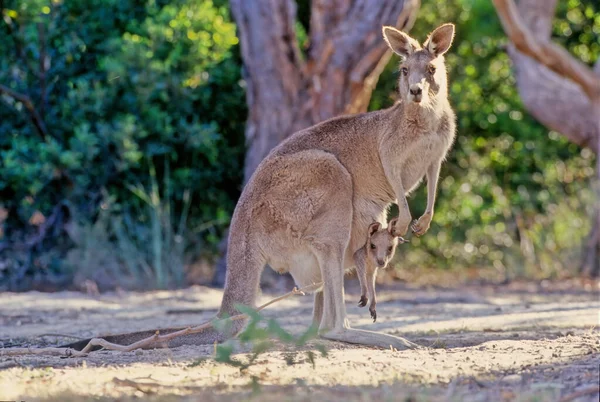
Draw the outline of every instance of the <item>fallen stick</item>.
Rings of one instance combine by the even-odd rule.
[[[208,322],[198,326],[190,327],[164,335],[160,335],[159,329],[151,336],[129,345],[121,345],[109,342],[102,338],[94,338],[80,351],[70,348],[12,348],[0,349],[0,356],[11,356],[32,354],[37,355],[51,355],[67,357],[83,357],[92,351],[93,346],[99,346],[105,349],[123,352],[128,352],[158,343],[163,344],[175,338],[186,335],[201,332],[214,326],[214,322]],[[321,287],[323,283],[319,282],[299,289],[295,287],[292,291],[288,293],[271,300],[257,308],[256,311],[260,311],[269,306],[275,303],[295,295],[305,295],[305,292],[311,292]],[[221,320],[231,320],[233,321],[247,318],[247,314],[240,314]]]

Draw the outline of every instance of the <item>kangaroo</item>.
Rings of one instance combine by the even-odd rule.
[[[388,109],[360,114],[333,118],[294,134],[274,148],[259,165],[243,190],[232,217],[228,241],[227,270],[223,297],[218,317],[237,314],[236,304],[255,306],[261,273],[267,264],[279,272],[290,272],[299,287],[323,281],[323,286],[314,293],[313,321],[319,324],[319,335],[326,339],[386,348],[406,349],[419,346],[400,337],[349,327],[344,301],[344,273],[354,266],[353,255],[363,246],[370,223],[384,220],[388,205],[397,203],[399,211],[395,228],[397,235],[404,236],[410,227],[417,236],[423,235],[428,229],[432,220],[440,167],[455,138],[455,116],[447,98],[447,77],[444,56],[451,46],[454,35],[454,24],[444,24],[433,31],[422,45],[405,33],[388,26],[383,27],[383,36],[389,48],[403,59],[400,65],[399,92],[400,101]],[[225,340],[241,330],[246,323],[241,320],[234,322],[227,333],[211,330],[174,339],[167,346],[189,344],[208,344]],[[423,177],[427,178],[427,205],[425,213],[411,226],[412,219],[406,197],[419,184]],[[154,333],[147,331],[106,337],[111,342],[129,344]],[[165,334],[177,329],[161,330]]]
[[[387,228],[382,228],[381,222],[374,222],[369,226],[367,234],[367,240],[364,246],[355,252],[354,259],[361,288],[361,296],[358,305],[363,308],[370,299],[369,310],[374,323],[377,319],[376,306],[376,299],[375,284],[378,268],[385,268],[393,256],[396,248],[398,244],[402,244],[408,241],[401,237],[394,235],[394,228],[397,220],[393,219],[389,224]]]

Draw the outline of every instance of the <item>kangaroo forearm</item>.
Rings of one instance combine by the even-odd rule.
[[[401,232],[400,234],[404,235],[404,228],[407,228],[411,221],[412,217],[408,203],[405,193],[404,187],[401,185],[399,185],[396,191],[397,202],[398,210],[398,221],[397,226]]]
[[[437,189],[437,184],[439,179],[440,167],[440,163],[436,162],[429,167],[427,171],[427,202],[426,213],[433,215],[436,197]]]

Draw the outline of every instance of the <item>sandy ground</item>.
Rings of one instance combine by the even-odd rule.
[[[347,306],[352,326],[400,335],[429,348],[415,351],[392,351],[321,341],[330,350],[327,357],[318,357],[314,369],[304,353],[311,347],[296,351],[293,365],[287,364],[289,348],[277,343],[246,372],[213,360],[213,345],[122,353],[109,351],[94,352],[86,358],[68,358],[32,356],[0,357],[0,400],[42,400],[65,401],[82,399],[187,401],[236,400],[299,401],[303,400],[476,401],[598,401],[600,357],[600,337],[598,331],[600,308],[599,293],[590,289],[550,290],[537,286],[503,287],[463,287],[459,289],[413,289],[399,286],[379,288],[378,321],[372,324],[367,310],[355,306],[359,298],[356,283],[350,282],[347,287]],[[82,337],[160,327],[191,325],[209,320],[215,313],[221,298],[221,291],[202,287],[195,287],[183,290],[140,293],[124,292],[92,296],[77,292],[0,294],[0,347],[35,345],[57,345],[69,340],[55,334],[68,334]],[[311,320],[312,297],[295,296],[265,310],[266,316],[275,318],[288,330],[298,334],[307,328]],[[261,302],[270,299],[274,295],[263,295]],[[260,386],[252,386],[253,376]]]

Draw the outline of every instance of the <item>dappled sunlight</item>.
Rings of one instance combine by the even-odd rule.
[[[597,0],[300,0],[296,1],[248,0],[0,0],[0,400],[62,402],[89,400],[207,402],[227,400],[302,401],[597,401],[600,347],[600,206],[595,186],[600,180],[600,4]],[[364,256],[386,258],[387,270],[368,268],[368,293],[360,263]],[[314,295],[291,289],[292,275],[301,287],[319,277],[321,293]],[[396,249],[378,242],[371,222],[389,229],[385,239],[404,243]],[[362,308],[367,293],[371,308]]]
[[[592,346],[592,342],[576,338],[581,347],[575,347],[564,338],[552,341],[492,341],[484,343],[477,347],[404,352],[344,346],[330,350],[328,358],[318,359],[315,369],[307,361],[288,366],[281,352],[269,352],[264,354],[259,365],[249,368],[247,373],[242,374],[237,368],[216,363],[211,359],[192,365],[198,358],[210,356],[210,348],[176,348],[170,351],[142,351],[125,354],[114,352],[103,352],[101,356],[88,358],[86,365],[77,359],[72,359],[65,367],[62,361],[58,368],[44,370],[16,368],[0,371],[0,389],[4,390],[3,398],[17,399],[26,393],[31,397],[49,397],[69,391],[81,396],[89,397],[98,396],[119,397],[136,394],[136,388],[125,386],[124,381],[161,383],[158,393],[182,395],[191,394],[212,387],[229,392],[247,385],[250,377],[254,375],[260,376],[263,386],[297,384],[298,379],[308,386],[346,386],[361,387],[385,384],[393,385],[400,382],[406,386],[413,384],[448,384],[458,378],[475,377],[484,382],[497,373],[532,368],[541,364],[551,364],[554,370],[578,360],[586,362],[584,367],[592,367],[599,362],[598,358],[585,357]],[[117,365],[105,366],[106,361]],[[43,378],[43,382],[31,380]]]
[[[141,395],[134,384],[141,381],[160,385],[152,391],[162,395],[180,395],[197,394],[207,389],[229,393],[245,387],[253,375],[259,376],[264,386],[283,386],[297,384],[300,379],[307,386],[329,386],[368,387],[381,384],[430,385],[435,387],[463,378],[474,378],[485,382],[499,373],[526,372],[541,364],[569,367],[575,359],[585,362],[578,370],[600,362],[597,354],[590,360],[588,354],[598,350],[597,322],[600,302],[594,293],[583,293],[558,304],[552,294],[518,294],[500,289],[492,293],[487,289],[452,289],[439,291],[433,294],[426,289],[381,289],[377,323],[372,323],[367,310],[354,306],[357,295],[352,292],[347,295],[349,318],[353,327],[401,335],[433,349],[395,352],[320,340],[329,351],[327,358],[317,357],[315,369],[303,356],[301,347],[292,366],[285,362],[290,350],[277,342],[276,351],[261,354],[259,364],[252,365],[245,374],[237,368],[214,362],[214,345],[189,346],[170,349],[142,350],[126,353],[110,351],[94,352],[86,358],[63,359],[39,356],[26,356],[4,361],[0,367],[13,367],[0,371],[0,387],[3,398],[17,399],[24,395],[45,398],[70,392],[83,397],[104,396],[116,398]],[[0,342],[64,342],[59,338],[37,336],[46,333],[57,333],[85,336],[203,323],[213,317],[222,291],[194,286],[183,290],[142,293],[130,292],[92,297],[72,292],[8,294],[0,305]],[[264,311],[266,318],[275,318],[283,328],[295,334],[303,333],[310,324],[312,315],[312,295],[291,297]],[[249,351],[249,347],[237,344],[238,352]],[[272,296],[262,294],[260,303]],[[233,358],[246,359],[245,355],[235,354]],[[20,322],[8,319],[18,315]]]

